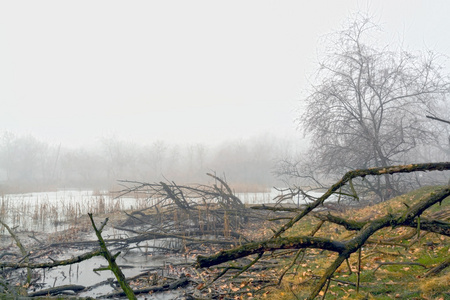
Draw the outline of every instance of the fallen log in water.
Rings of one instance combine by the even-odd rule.
[[[64,285],[62,286],[54,287],[34,292],[28,294],[28,297],[33,297],[51,295],[57,295],[70,290],[74,292],[79,292],[85,289],[85,287],[80,285]]]
[[[157,286],[152,286],[145,288],[133,290],[133,291],[135,295],[139,294],[155,292],[161,292],[165,291],[179,289],[177,288],[183,287],[189,284],[190,281],[183,273],[178,280],[163,285]],[[125,296],[125,292],[118,292],[116,293],[111,293],[104,296],[106,298],[124,297]]]

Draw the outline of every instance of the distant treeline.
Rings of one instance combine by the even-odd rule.
[[[224,176],[239,189],[255,189],[263,187],[270,187],[276,184],[277,180],[274,175],[274,168],[281,158],[291,155],[287,152],[298,151],[294,141],[285,140],[269,135],[263,135],[245,140],[228,141],[216,146],[210,146],[202,144],[170,144],[163,141],[157,141],[145,144],[125,141],[112,138],[101,139],[97,145],[89,147],[70,148],[42,141],[30,135],[18,135],[5,131],[1,134],[0,147],[0,193],[7,193],[46,190],[59,188],[118,189],[117,180],[121,179],[148,182],[156,182],[168,180],[180,183],[202,183],[211,179],[204,173],[215,172],[220,176]]]

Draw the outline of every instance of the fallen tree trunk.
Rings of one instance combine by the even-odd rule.
[[[361,230],[359,234],[354,238],[346,242],[341,242],[325,238],[311,237],[307,236],[283,238],[271,239],[261,242],[249,243],[233,249],[221,251],[214,255],[206,257],[198,255],[196,267],[210,267],[221,263],[255,254],[270,251],[284,249],[317,248],[336,252],[349,254],[355,252],[369,237],[382,228],[393,226],[400,226],[406,224],[416,224],[414,218],[418,216],[427,208],[441,201],[450,195],[450,187],[444,187],[439,193],[434,193],[424,200],[412,207],[404,214],[395,216],[389,214],[383,217],[365,223],[361,226],[352,225],[352,230]]]
[[[179,289],[177,288],[183,287],[189,284],[189,279],[183,274],[182,274],[179,279],[173,282],[164,285],[158,286],[153,286],[145,288],[132,290],[133,291],[135,295],[140,294],[155,292],[161,292],[165,291]],[[125,292],[119,292],[115,293],[111,293],[104,296],[106,298],[110,298],[121,297],[125,296]]]
[[[279,236],[305,216],[320,205],[333,194],[346,184],[348,182],[355,178],[360,177],[385,175],[399,173],[408,173],[420,171],[433,171],[437,170],[439,171],[450,170],[450,162],[443,162],[439,163],[431,163],[415,164],[384,167],[373,168],[349,171],[337,182],[326,191],[322,196],[312,203],[306,206],[303,211],[284,225],[274,234],[274,238]]]
[[[420,223],[420,230],[428,231],[431,232],[447,236],[450,236],[450,223],[439,220],[430,219],[422,218],[421,216]],[[320,214],[316,216],[318,219],[334,223],[345,227],[347,230],[356,231],[360,230],[371,221],[364,221],[366,222],[348,220],[340,217],[329,214],[324,215]],[[419,224],[417,220],[411,220],[397,226],[404,226],[414,228],[418,228]]]
[[[85,289],[85,287],[80,285],[64,285],[62,286],[54,287],[33,292],[28,294],[29,297],[45,296],[50,295],[57,295],[62,293],[62,292],[70,290],[74,292],[79,292]]]
[[[24,263],[4,262],[0,262],[0,267],[6,267],[15,269],[22,268],[38,269],[41,268],[49,268],[73,264],[89,259],[93,257],[102,255],[102,249],[97,250],[93,251],[65,260],[53,260],[52,262],[34,263]]]
[[[330,215],[325,215],[321,219],[337,223],[357,232],[356,236],[346,241],[337,241],[330,238],[317,238],[305,236],[284,238],[280,237],[283,233],[325,201],[330,196],[355,177],[364,177],[370,175],[381,175],[421,171],[444,170],[450,170],[450,163],[443,163],[416,164],[358,170],[348,172],[322,196],[312,203],[308,205],[297,215],[275,232],[272,238],[259,242],[246,244],[230,250],[222,251],[209,257],[197,256],[196,268],[209,267],[258,253],[258,258],[266,252],[283,249],[317,248],[337,252],[338,256],[327,269],[315,286],[308,299],[314,299],[331,278],[339,266],[366,243],[370,237],[380,230],[387,227],[409,226],[448,236],[449,232],[449,223],[441,221],[425,219],[420,219],[423,212],[435,204],[441,202],[450,195],[450,186],[446,186],[432,192],[411,207],[407,207],[403,213],[399,212],[395,214],[389,213],[373,220],[361,222],[348,220]]]
[[[286,249],[290,249],[313,248],[327,250],[340,253],[346,250],[345,244],[341,242],[323,238],[307,236],[303,236],[301,237],[297,237],[281,238],[259,242],[249,243],[233,249],[221,251],[214,255],[206,257],[204,256],[198,256],[196,266],[198,268],[208,267],[220,264],[221,263],[255,254],[259,254],[276,250]]]

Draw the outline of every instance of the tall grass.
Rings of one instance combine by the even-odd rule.
[[[116,213],[128,209],[141,209],[149,205],[144,198],[140,198],[136,199],[128,197],[115,199],[112,194],[87,191],[58,191],[60,192],[24,194],[15,194],[3,195],[0,199],[0,218],[11,227],[15,227],[22,231],[40,231],[53,232],[66,229],[71,225],[74,225],[80,218],[88,213],[99,214],[105,214]],[[0,233],[4,233],[4,229],[0,228]]]

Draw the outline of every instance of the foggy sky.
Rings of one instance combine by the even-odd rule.
[[[88,144],[108,135],[140,142],[159,140],[181,143],[214,143],[233,138],[246,138],[266,132],[278,132],[283,136],[301,136],[295,130],[294,119],[317,66],[317,57],[321,50],[320,40],[324,35],[340,29],[347,18],[357,10],[368,11],[384,29],[388,40],[401,41],[407,49],[432,49],[446,55],[450,54],[450,41],[447,37],[450,20],[447,15],[450,5],[447,1],[299,1],[0,1],[0,130],[23,134],[30,134],[48,141],[67,145]]]

